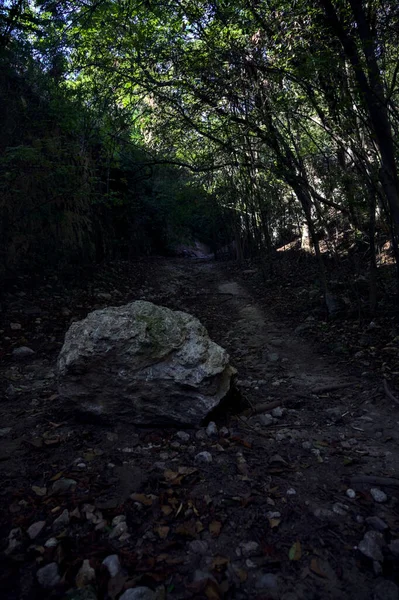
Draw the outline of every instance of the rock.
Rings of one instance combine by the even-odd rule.
[[[285,412],[283,408],[281,407],[277,407],[272,410],[271,415],[276,418],[282,418]]]
[[[54,532],[59,532],[66,528],[69,524],[70,521],[69,516],[69,512],[66,508],[57,519],[55,519],[52,527]]]
[[[55,481],[52,487],[52,493],[57,493],[69,491],[69,490],[77,485],[77,483],[75,480],[66,478],[62,478],[56,481]]]
[[[223,426],[219,431],[219,435],[224,438],[225,438],[229,437],[230,433],[229,429],[227,427]]]
[[[128,526],[127,528],[127,524],[124,520],[114,527],[109,536],[110,539],[118,538],[127,532]]]
[[[315,509],[313,513],[315,517],[326,520],[332,519],[335,516],[333,511],[329,509],[321,507],[319,507]]]
[[[190,441],[190,435],[186,432],[182,431],[178,431],[176,434],[176,435],[181,441],[186,442]]]
[[[272,425],[274,421],[272,415],[268,413],[264,414],[262,414],[257,417],[257,421],[259,421],[262,425],[266,427]]]
[[[121,523],[126,521],[126,516],[124,515],[117,515],[119,516],[115,516],[112,521],[112,526],[114,527],[120,524]]]
[[[121,567],[118,555],[114,554],[115,555],[110,555],[105,558],[102,563],[107,569],[111,577],[111,578],[116,576],[121,570]]]
[[[197,440],[202,441],[206,440],[207,438],[206,432],[203,430],[201,429],[196,432],[195,436]]]
[[[84,560],[82,565],[76,576],[75,582],[78,588],[82,588],[88,585],[95,580],[96,577],[94,568],[92,568],[88,559]]]
[[[17,359],[22,360],[30,357],[34,355],[36,353],[30,348],[25,346],[21,346],[13,349],[12,356]]]
[[[189,542],[188,546],[189,550],[190,551],[195,554],[205,555],[208,551],[208,544],[206,541],[200,540],[194,540],[190,542]]]
[[[198,320],[189,314],[154,305],[149,302],[137,301],[121,307],[111,307],[90,313],[86,319],[72,324],[66,335],[64,344],[58,359],[59,393],[64,402],[70,403],[72,410],[109,419],[116,419],[141,424],[179,423],[197,425],[216,407],[229,391],[232,375],[236,372],[229,364],[229,357],[225,350],[210,340],[206,330]]]
[[[40,533],[44,527],[45,527],[46,523],[45,521],[38,521],[30,526],[27,531],[28,535],[31,540],[35,539]]]
[[[278,587],[278,583],[276,575],[269,573],[264,573],[259,576],[256,581],[255,585],[256,589],[268,591],[271,596],[274,597],[276,596]]]
[[[388,499],[386,494],[381,490],[377,488],[371,488],[370,493],[376,503],[385,503]]]
[[[112,295],[110,293],[104,292],[100,292],[95,296],[100,300],[110,300],[112,299]]]
[[[7,436],[11,431],[12,430],[11,427],[7,427],[5,428],[1,428],[0,431],[0,438]]]
[[[373,530],[367,532],[364,536],[358,547],[361,553],[365,556],[373,560],[379,561],[379,562],[383,560],[382,547],[384,544],[384,539],[381,533]]]
[[[212,456],[209,452],[205,451],[201,452],[196,455],[194,460],[195,464],[208,464],[212,462]]]
[[[269,353],[268,356],[268,360],[271,362],[278,362],[280,357],[278,353]]]
[[[250,541],[248,542],[244,542],[240,543],[239,547],[240,547],[242,555],[247,558],[250,557],[259,555],[259,548],[260,548],[258,543],[254,541]]]
[[[380,518],[376,516],[370,516],[372,517],[367,517],[365,520],[368,525],[373,529],[377,531],[383,532],[387,530],[388,529],[388,525]]]
[[[119,600],[156,600],[156,595],[149,587],[139,586],[141,587],[131,588],[127,590],[120,596]]]
[[[287,488],[286,495],[290,496],[293,496],[297,494],[296,490],[293,488],[289,488],[288,490]]]
[[[346,516],[349,510],[349,506],[345,504],[338,502],[333,504],[333,512],[338,515],[342,516]]]
[[[15,322],[11,322],[10,325],[10,329],[14,331],[20,330],[22,329],[22,325],[19,323]]]
[[[206,433],[208,437],[218,437],[218,429],[216,425],[212,420],[208,425],[206,429]]]
[[[58,567],[57,563],[53,562],[38,570],[37,573],[37,578],[39,583],[42,587],[46,589],[50,589],[54,587],[59,583],[61,579],[58,571]]]
[[[58,545],[58,541],[57,539],[53,537],[54,538],[50,538],[45,542],[44,546],[47,548],[52,548],[57,546]]]
[[[396,559],[399,559],[399,539],[395,539],[390,543],[388,547],[392,554]]]
[[[65,598],[68,600],[97,600],[97,595],[92,585],[89,585],[83,588],[70,590]]]
[[[21,528],[15,528],[10,531],[8,538],[9,545],[5,551],[5,554],[8,555],[12,554],[12,553],[20,548],[22,544],[23,538],[23,534]]]
[[[351,499],[355,499],[356,497],[356,493],[353,489],[349,488],[346,491],[346,496]]]
[[[391,581],[387,580],[382,580],[375,588],[374,593],[373,600],[399,600],[399,589],[395,583]]]

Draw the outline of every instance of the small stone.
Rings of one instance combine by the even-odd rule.
[[[386,494],[381,490],[377,488],[371,488],[370,493],[376,503],[385,503],[388,499]]]
[[[283,408],[281,407],[277,407],[273,409],[271,413],[273,417],[278,418],[284,417],[283,416],[285,412]]]
[[[381,533],[373,530],[367,532],[364,536],[358,547],[360,552],[365,556],[373,560],[379,561],[383,562],[383,556],[381,548],[384,544],[384,539]]]
[[[107,569],[111,577],[115,577],[121,570],[121,567],[118,555],[115,554],[107,556],[102,563]]]
[[[349,506],[338,502],[333,505],[333,512],[341,516],[346,516],[349,509]]]
[[[194,540],[190,542],[189,542],[188,546],[189,550],[190,551],[195,554],[203,555],[207,554],[208,550],[208,544],[206,541],[200,540]]]
[[[304,441],[302,444],[302,448],[305,449],[311,449],[312,447],[312,443],[309,441]]]
[[[278,583],[276,575],[269,573],[264,574],[260,575],[255,584],[256,589],[261,590],[275,591],[276,592],[278,587]]]
[[[180,431],[176,433],[176,437],[178,437],[181,441],[185,442],[189,442],[190,440],[190,436],[187,432],[181,431]]]
[[[255,562],[248,558],[249,559],[246,559],[245,563],[248,569],[253,569],[257,568],[257,564]]]
[[[269,353],[268,356],[268,360],[271,362],[278,362],[279,360],[279,354],[277,353]]]
[[[290,488],[286,491],[286,495],[291,496],[293,496],[297,494],[296,490],[294,488]]]
[[[212,456],[209,452],[205,451],[198,453],[195,457],[194,462],[199,465],[202,464],[208,464],[212,462]]]
[[[68,526],[70,521],[69,514],[69,510],[65,509],[58,518],[54,520],[52,528],[53,528],[53,531],[58,532],[62,530]]]
[[[125,521],[123,521],[114,527],[110,534],[110,539],[118,538],[128,530],[127,525]]]
[[[374,593],[373,600],[399,600],[399,590],[397,586],[394,582],[387,580],[382,580],[375,588]]]
[[[111,523],[113,527],[114,527],[120,524],[121,523],[126,521],[126,516],[124,515],[118,515],[113,518],[112,523]]]
[[[5,428],[1,428],[0,431],[0,438],[7,436],[11,431],[12,429],[11,427],[7,427]]]
[[[230,433],[229,429],[228,428],[224,426],[219,431],[219,435],[224,438],[229,437]]]
[[[334,518],[334,512],[331,510],[326,508],[320,507],[319,507],[314,510],[314,516],[321,519],[325,519],[327,520],[333,518]]]
[[[76,467],[81,470],[85,470],[87,467],[87,465],[85,463],[81,462],[77,464]]]
[[[22,325],[19,323],[13,322],[15,323],[10,323],[10,329],[14,331],[20,330],[22,329]]]
[[[21,346],[21,347],[14,348],[12,355],[14,358],[22,360],[23,359],[28,358],[34,355],[36,353],[30,348],[25,346]]]
[[[269,520],[272,519],[277,519],[281,518],[281,513],[278,511],[268,511],[266,514],[266,515]]]
[[[37,574],[37,578],[39,583],[42,587],[46,589],[50,589],[54,587],[59,583],[61,579],[58,571],[58,567],[57,563],[53,562],[38,570]]]
[[[53,493],[57,493],[69,491],[69,490],[77,485],[77,483],[75,480],[66,478],[62,478],[56,481],[55,481],[52,487],[52,491]]]
[[[395,539],[389,544],[389,548],[391,552],[396,559],[399,559],[399,539]]]
[[[54,538],[50,538],[45,542],[44,546],[47,548],[52,548],[57,546],[58,545],[58,541],[57,539],[53,537]]]
[[[75,582],[78,588],[82,588],[88,585],[95,580],[96,577],[94,568],[92,568],[88,559],[85,559],[81,567],[76,576]]]
[[[367,517],[365,520],[368,525],[373,529],[377,531],[383,532],[387,530],[388,529],[388,525],[380,518],[376,516],[370,516],[372,517]]]
[[[131,588],[127,590],[120,596],[119,600],[156,600],[156,595],[149,587],[139,586],[141,587]]]
[[[46,524],[46,522],[44,521],[38,521],[30,526],[27,531],[28,535],[31,540],[35,539],[40,533]]]
[[[356,493],[353,489],[349,488],[346,491],[346,496],[351,499],[355,499],[356,497]]]
[[[195,435],[196,439],[202,441],[206,439],[207,439],[207,435],[205,431],[201,429],[197,431]]]
[[[206,429],[206,433],[208,437],[218,437],[218,429],[215,422],[211,421],[208,425]]]
[[[10,555],[22,545],[23,535],[21,528],[15,528],[10,531],[8,538],[9,544],[5,552],[6,555]]]
[[[257,542],[253,541],[249,541],[247,542],[243,542],[239,545],[243,556],[248,557],[255,556],[259,554],[259,545]]]
[[[259,415],[257,419],[261,424],[262,425],[266,427],[272,425],[274,421],[272,415],[268,413],[260,415]]]

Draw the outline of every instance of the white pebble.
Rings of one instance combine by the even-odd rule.
[[[346,491],[346,496],[349,498],[354,499],[356,497],[356,493],[353,489],[349,488]]]
[[[379,503],[383,503],[387,501],[387,495],[381,490],[377,488],[371,488],[370,492],[375,502]]]

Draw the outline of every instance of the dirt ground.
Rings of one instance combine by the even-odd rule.
[[[125,599],[254,598],[280,600],[355,599],[392,600],[398,598],[399,526],[398,502],[399,484],[399,406],[384,395],[381,375],[354,367],[345,355],[333,355],[288,319],[276,318],[276,303],[284,302],[283,292],[266,302],[257,291],[255,271],[209,261],[152,259],[127,265],[121,264],[66,282],[54,276],[30,288],[25,280],[18,281],[2,300],[0,355],[1,398],[0,475],[2,565],[0,583],[4,600],[62,598],[94,600],[117,599],[130,588],[144,587],[146,595],[125,595]],[[57,394],[55,363],[67,327],[94,308],[121,304],[141,298],[199,316],[213,339],[227,349],[238,372],[236,385],[244,401],[238,415],[233,406],[215,415],[216,425],[195,429],[133,429],[121,423],[113,428],[74,421]],[[11,352],[22,345],[35,351],[21,360]],[[200,452],[209,452],[203,463],[197,457]],[[313,316],[303,319],[311,325]]]

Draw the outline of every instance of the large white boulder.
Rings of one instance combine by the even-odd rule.
[[[92,312],[83,320],[72,324],[66,335],[64,344],[58,360],[59,392],[62,398],[73,405],[74,410],[106,418],[140,424],[199,424],[220,402],[230,389],[231,378],[235,371],[229,364],[229,357],[226,351],[211,340],[202,324],[192,315],[143,301],[137,301],[121,307],[112,307]]]

